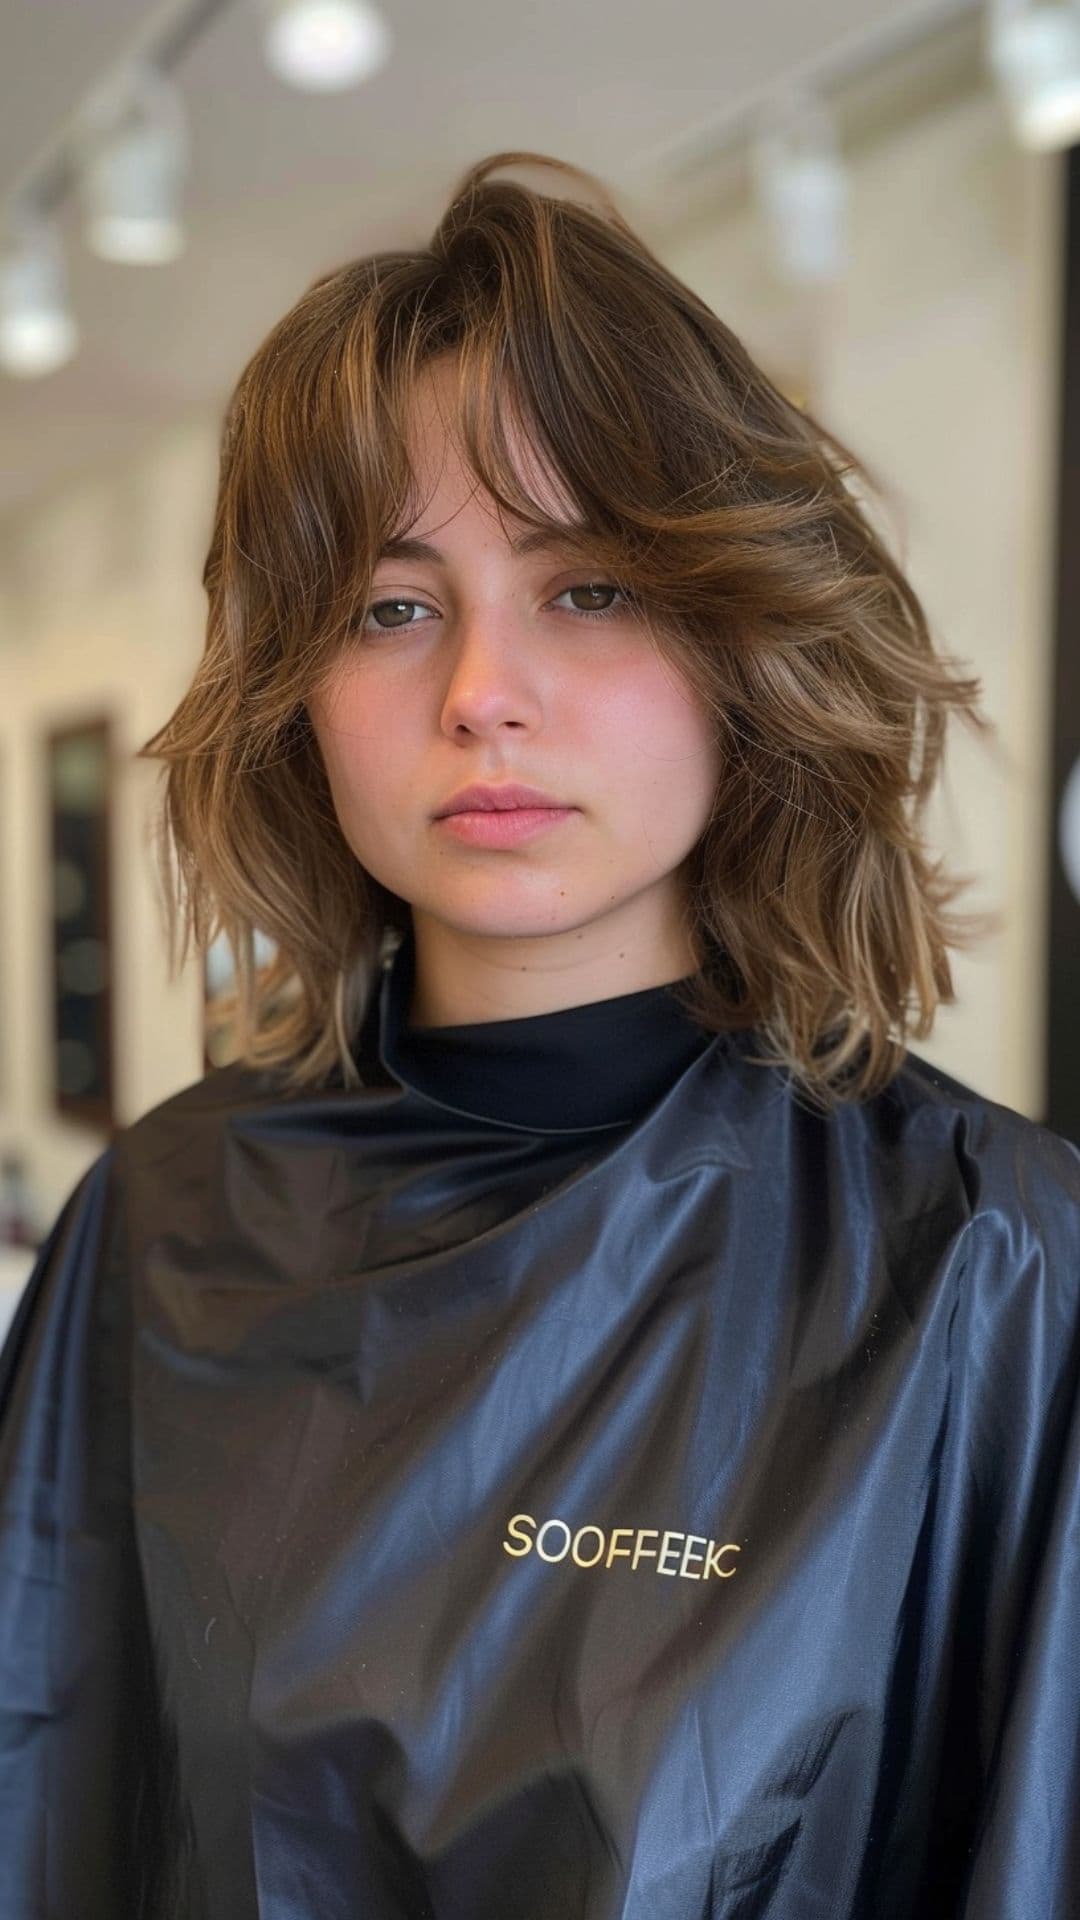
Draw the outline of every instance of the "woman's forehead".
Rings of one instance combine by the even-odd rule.
[[[410,467],[421,503],[436,493],[478,494],[494,513],[498,511],[484,474],[478,472],[470,459],[462,429],[461,378],[457,356],[443,355],[420,370],[406,405],[404,428]],[[508,394],[499,415],[505,449],[518,489],[542,514],[571,526],[580,525],[580,510],[569,488]],[[503,510],[501,517],[514,525],[518,518]]]

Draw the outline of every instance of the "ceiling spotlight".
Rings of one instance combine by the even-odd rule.
[[[1080,138],[1080,0],[990,0],[988,15],[988,61],[1000,88],[1012,128],[1021,146],[1044,151],[1064,150]]]
[[[364,0],[262,0],[266,18],[265,51],[268,64],[279,77],[299,88],[315,91],[335,91],[354,86],[378,71],[386,63],[391,45],[390,31],[379,13]]]
[[[53,372],[73,356],[78,345],[78,331],[68,303],[66,268],[60,241],[54,226],[37,216],[25,211],[13,218],[8,240],[0,259],[0,364],[7,373],[24,379]]]
[[[752,143],[751,170],[769,235],[774,265],[782,279],[819,285],[837,280],[847,264],[848,174],[839,154],[832,118],[821,101],[797,91],[790,91],[771,100]]]
[[[78,139],[79,185],[84,207],[84,236],[89,249],[105,260],[143,264],[165,264],[177,258],[186,245],[180,203],[189,150],[183,103],[173,82],[145,62],[94,96],[81,114]]]

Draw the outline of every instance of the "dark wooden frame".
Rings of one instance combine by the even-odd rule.
[[[115,1027],[113,1003],[114,919],[112,891],[112,839],[116,789],[112,718],[99,713],[46,731],[44,738],[44,778],[48,841],[47,854],[48,898],[46,939],[52,1085],[52,1105],[63,1117],[95,1129],[110,1137],[116,1132],[114,1043]],[[54,877],[59,849],[54,770],[57,753],[76,739],[99,738],[104,748],[104,790],[101,828],[94,850],[93,888],[99,907],[92,936],[103,941],[107,958],[106,982],[99,998],[100,1012],[98,1043],[102,1084],[97,1090],[83,1094],[67,1092],[59,1086],[60,996],[57,962],[61,946],[54,897]]]

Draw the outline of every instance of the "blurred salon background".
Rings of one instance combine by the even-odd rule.
[[[463,168],[504,147],[552,153],[599,174],[654,250],[719,312],[790,398],[813,409],[888,485],[879,519],[926,606],[939,643],[977,671],[1000,741],[993,751],[957,730],[929,828],[947,862],[973,880],[961,904],[996,910],[1001,930],[954,964],[958,997],[916,1051],[982,1092],[1080,1138],[1080,0],[589,0],[550,0],[541,8],[424,0],[0,0],[0,1332],[59,1206],[113,1131],[200,1075],[208,1063],[204,1007],[225,976],[215,957],[171,979],[148,834],[159,773],[132,753],[165,720],[187,683],[203,643],[202,571],[216,478],[219,422],[233,381],[267,330],[317,275],[360,253],[425,240]]]

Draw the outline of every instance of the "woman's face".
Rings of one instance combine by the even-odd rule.
[[[424,509],[406,533],[432,551],[388,551],[378,560],[369,601],[350,642],[307,705],[343,833],[364,868],[412,906],[418,958],[413,1024],[440,1024],[550,1010],[677,979],[696,965],[682,930],[678,869],[704,830],[719,769],[710,717],[636,624],[615,588],[556,548],[519,552],[512,543],[521,526],[501,521],[448,435],[456,364],[449,358],[427,369],[415,398],[410,448]],[[529,837],[501,846],[470,843],[437,818],[456,791],[473,783],[528,783],[571,810]],[[521,471],[537,490],[537,463],[521,446]],[[572,518],[548,483],[544,505]]]

